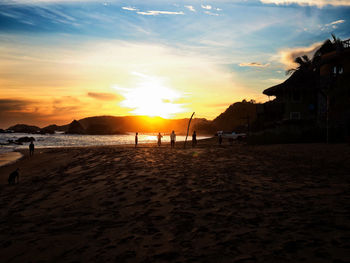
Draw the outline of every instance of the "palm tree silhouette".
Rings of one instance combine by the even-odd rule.
[[[312,70],[316,72],[318,72],[321,65],[322,57],[324,55],[331,52],[336,51],[342,51],[344,48],[344,42],[339,38],[337,38],[333,33],[332,35],[332,40],[328,39],[325,41],[323,43],[316,51],[313,56],[313,57],[310,61],[310,58],[306,55],[304,55],[300,57],[295,58],[294,62],[298,64],[299,66],[295,68],[293,68],[286,70],[286,75],[289,75],[293,73],[297,72],[300,74],[306,73],[311,71]]]
[[[303,55],[303,56],[295,58],[294,62],[298,64],[299,65],[297,68],[293,68],[289,69],[286,71],[286,75],[289,75],[293,73],[298,71],[299,72],[304,73],[312,69],[312,62],[307,55]]]
[[[312,63],[315,69],[315,71],[318,71],[320,66],[321,66],[321,57],[326,54],[335,51],[341,51],[344,49],[344,45],[343,41],[339,38],[337,38],[333,33],[332,36],[332,41],[329,39],[325,40],[318,50],[316,50],[312,59]]]
[[[333,41],[332,41],[329,39],[326,40],[316,52],[315,51],[314,58],[319,57],[327,53],[334,51],[338,51],[343,50],[344,46],[343,41],[339,38],[337,38],[333,33],[332,35]]]

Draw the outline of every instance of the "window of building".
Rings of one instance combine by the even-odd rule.
[[[342,66],[340,65],[336,65],[332,67],[332,74],[335,76],[343,74],[344,70]]]
[[[333,75],[337,75],[337,66],[333,66],[332,71]]]
[[[290,112],[290,119],[293,120],[297,120],[301,119],[301,113],[299,112]]]

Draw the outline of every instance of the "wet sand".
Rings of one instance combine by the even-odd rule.
[[[1,262],[97,262],[234,262],[238,263],[259,262],[349,262],[350,248],[350,146],[317,144],[254,146],[240,144],[219,146],[212,140],[198,142],[198,148],[172,149],[167,145],[160,148],[148,144],[135,149],[131,146],[115,146],[82,148],[38,149],[31,159],[24,150],[25,157],[14,164],[0,168],[0,248]],[[21,169],[20,184],[13,186],[7,185],[7,175],[17,167]]]
[[[7,152],[5,153],[0,153],[0,167],[6,165],[10,164],[15,162],[23,156],[21,153],[17,152]]]

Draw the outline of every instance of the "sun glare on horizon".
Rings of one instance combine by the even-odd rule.
[[[162,79],[137,72],[131,73],[138,78],[136,86],[127,88],[116,86],[113,87],[125,98],[119,105],[133,110],[130,112],[135,115],[141,115],[153,117],[158,116],[164,118],[169,118],[178,113],[184,112],[183,104],[177,103],[175,102],[181,98],[181,94],[167,86]]]

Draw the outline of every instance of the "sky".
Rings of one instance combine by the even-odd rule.
[[[280,83],[286,79],[285,70],[294,67],[293,62],[295,57],[306,54],[310,55],[319,45],[333,34],[342,39],[350,39],[350,0],[219,0],[215,1],[181,0],[168,1],[160,0],[101,1],[96,0],[0,0],[0,129],[18,123],[37,125],[41,127],[51,124],[67,124],[73,120],[90,116],[111,115],[115,116],[138,115],[159,116],[167,118],[185,118],[196,112],[196,117],[213,119],[233,103],[245,99],[264,103],[268,98],[261,92],[267,88]]]

